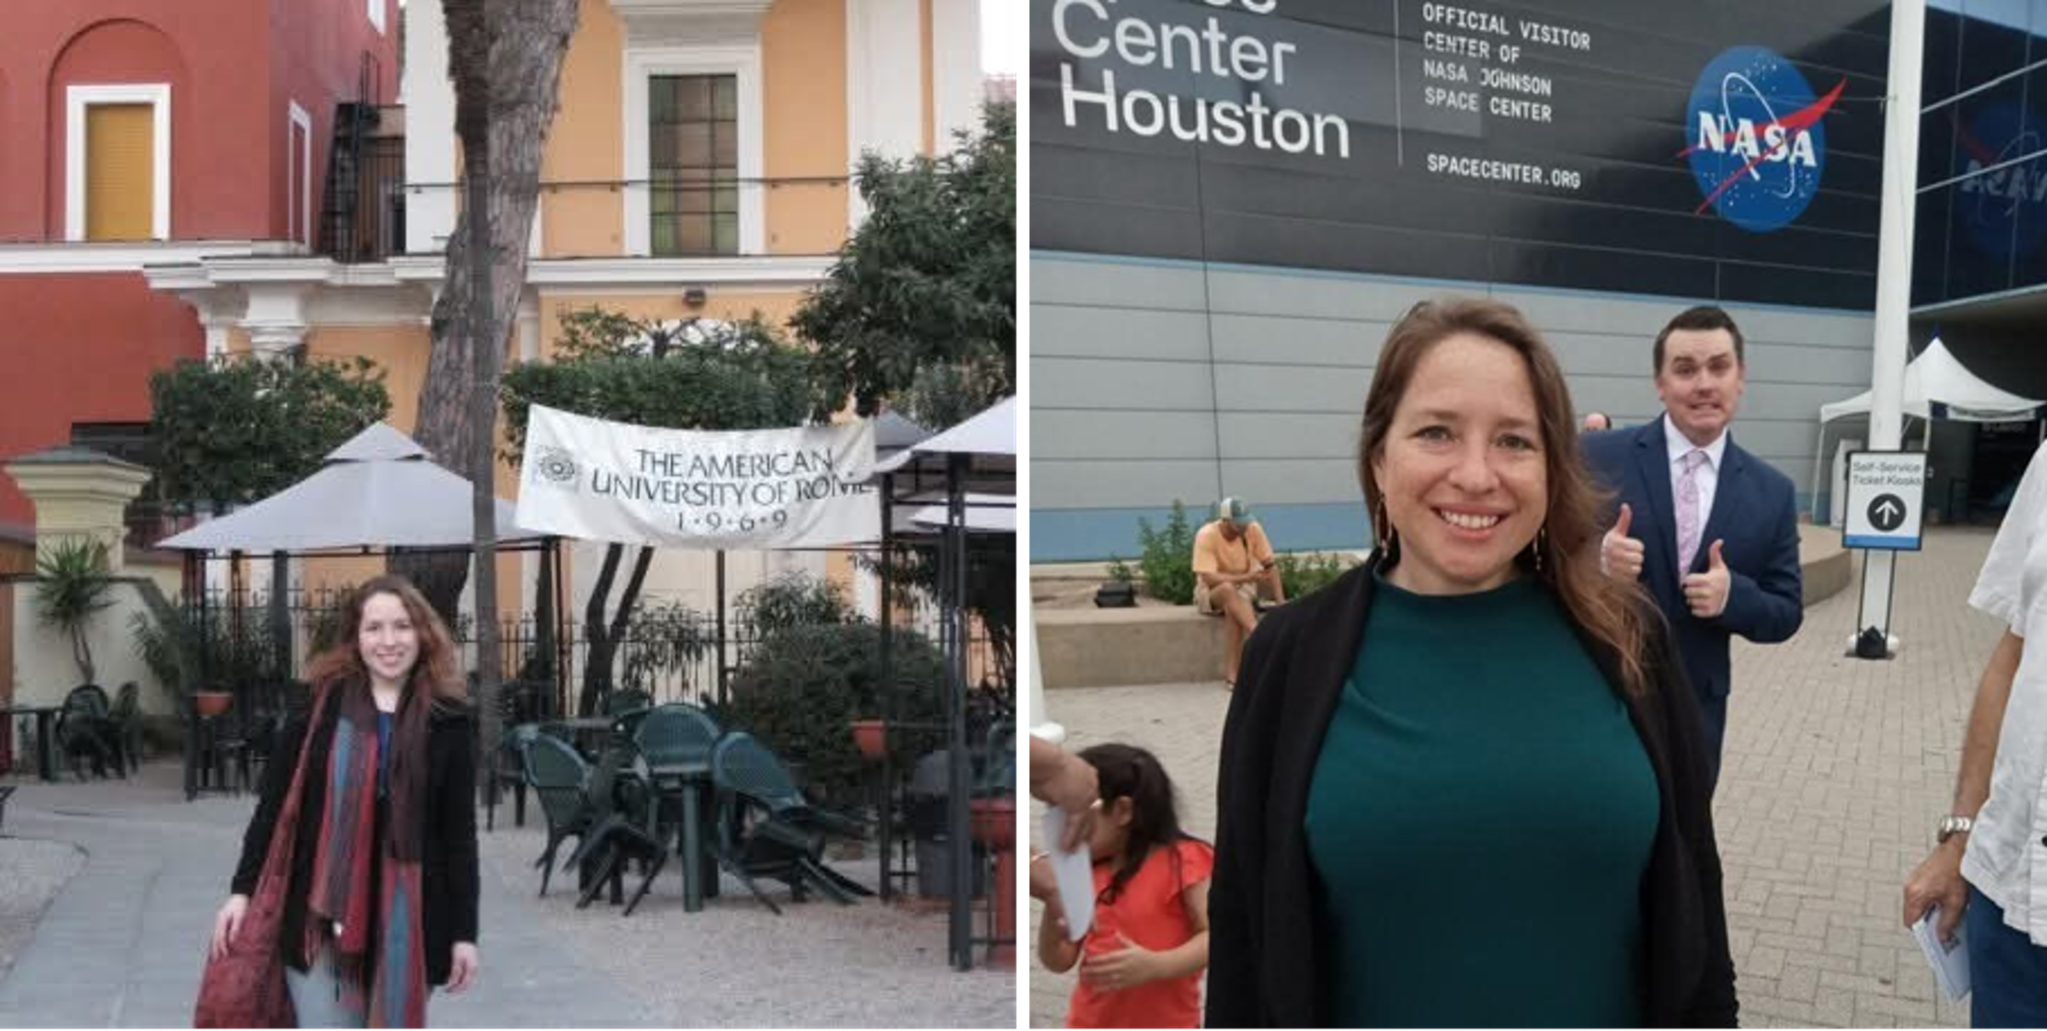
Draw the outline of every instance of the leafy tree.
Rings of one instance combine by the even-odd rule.
[[[156,451],[155,483],[160,499],[189,511],[208,508],[216,512],[273,494],[317,472],[325,455],[389,413],[390,402],[381,371],[365,357],[346,361],[266,361],[250,356],[220,356],[207,361],[185,360],[151,375],[152,427]]]

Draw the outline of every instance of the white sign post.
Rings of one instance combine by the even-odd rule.
[[[1928,457],[1924,452],[1860,451],[1847,455],[1847,483],[1843,529],[1843,547],[1865,551],[1861,606],[1857,627],[1883,635],[1885,657],[1891,652],[1889,625],[1895,573],[1894,552],[1921,550]],[[1851,641],[1851,653],[1874,658],[1865,651],[1855,649]],[[1872,564],[1881,566],[1872,577]],[[1881,622],[1871,622],[1880,613]]]
[[[1928,466],[1926,453],[1859,451],[1848,456],[1844,547],[1916,552],[1922,548],[1924,493]]]

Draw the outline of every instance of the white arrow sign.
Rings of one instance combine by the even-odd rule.
[[[1924,490],[1928,468],[1926,454],[1918,452],[1864,452],[1852,452],[1848,457],[1848,478],[1843,546],[1850,548],[1917,551],[1921,546]]]

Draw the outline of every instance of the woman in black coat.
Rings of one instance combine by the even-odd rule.
[[[474,803],[475,764],[472,727],[451,637],[431,607],[409,581],[390,576],[374,579],[355,591],[342,615],[340,644],[313,659],[309,675],[315,695],[310,716],[287,727],[265,775],[259,805],[250,823],[228,900],[218,913],[211,948],[217,958],[237,936],[275,834],[291,834],[294,846],[280,934],[286,979],[300,1026],[423,1026],[429,987],[460,993],[474,983],[480,964],[476,943],[479,882]],[[279,817],[303,751],[306,762],[298,819],[286,827]]]
[[[1222,743],[1207,1005],[1209,1026],[1427,1025],[1734,1026],[1736,1010],[1718,861],[1693,700],[1659,617],[1634,585],[1613,582],[1598,570],[1595,491],[1579,457],[1569,393],[1549,348],[1516,310],[1493,301],[1448,301],[1422,304],[1396,325],[1381,354],[1363,420],[1359,470],[1378,545],[1366,566],[1268,616],[1248,644]]]

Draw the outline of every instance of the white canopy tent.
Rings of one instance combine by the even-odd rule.
[[[1958,362],[1937,337],[1906,368],[1903,392],[1903,414],[1915,418],[1978,422],[2030,421],[2039,417],[2042,401],[2020,397],[1983,381]],[[1872,405],[1872,392],[1866,391],[1857,396],[1820,407],[1822,424],[1848,416],[1868,413]]]
[[[1937,337],[1906,366],[1903,388],[1903,415],[1927,422],[1926,440],[1930,442],[1932,421],[1940,420],[1983,423],[2028,422],[2041,418],[2044,402],[2015,395],[1982,380],[1961,364]],[[1822,406],[1815,452],[1812,496],[1815,522],[1819,521],[1819,489],[1828,423],[1844,418],[1869,414],[1874,392],[1866,391],[1856,396]]]
[[[469,549],[473,543],[473,499],[470,481],[434,463],[426,451],[406,435],[381,422],[373,424],[327,455],[318,471],[278,493],[160,542],[158,547],[184,551],[188,583],[204,560],[248,553],[283,553],[298,557],[410,548]],[[559,552],[554,539],[518,526],[513,505],[494,498],[498,540],[510,550],[544,550],[554,583],[560,584]],[[188,746],[185,756],[185,788],[188,801],[197,795],[197,752]],[[209,604],[207,591],[200,591],[197,600],[202,620]],[[235,684],[238,711],[247,704],[238,697],[247,685]],[[238,579],[239,562],[230,565],[230,584]],[[554,612],[565,611],[565,599],[556,598]]]
[[[1017,432],[1016,398],[1010,397],[946,431],[915,445],[911,450],[926,453],[964,453],[982,455],[1015,455]]]
[[[201,552],[295,552],[372,547],[467,547],[473,540],[471,482],[429,460],[427,452],[406,435],[381,422],[371,426],[329,454],[319,472],[270,497],[162,541],[160,547]],[[545,536],[517,526],[513,505],[499,499],[496,506],[499,541],[537,540]]]
[[[967,734],[965,720],[968,651],[967,600],[970,537],[1014,536],[1017,403],[1012,396],[946,431],[913,444],[875,464],[884,507],[883,547],[893,548],[897,531],[892,528],[898,511],[907,516],[910,530],[937,534],[938,593],[942,618],[939,644],[948,670],[946,726],[949,795],[954,801],[968,796]],[[969,865],[969,828],[966,808],[955,803],[947,810],[951,882],[949,954],[957,969],[971,967],[972,937],[965,887]],[[882,605],[882,682],[893,682],[889,643],[889,605]],[[883,561],[883,598],[892,597],[889,562]],[[884,832],[882,843],[885,884],[890,841]],[[884,723],[894,718],[888,695],[884,695]],[[920,481],[929,475],[944,485],[925,487]],[[891,775],[884,757],[883,780]]]

